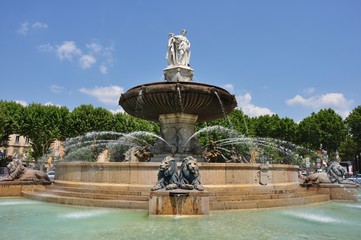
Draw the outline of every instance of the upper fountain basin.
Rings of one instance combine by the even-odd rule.
[[[235,97],[226,90],[219,87],[202,83],[188,82],[155,82],[137,86],[130,89],[119,98],[119,103],[128,114],[140,118],[153,121],[158,121],[161,114],[180,113],[197,115],[199,122],[214,120],[224,117],[232,111],[237,105]]]

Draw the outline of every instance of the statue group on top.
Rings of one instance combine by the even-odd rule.
[[[174,35],[174,33],[170,33],[169,36],[168,44],[168,48],[166,56],[168,63],[169,66],[184,66],[188,67],[189,66],[190,58],[190,43],[186,36],[187,32],[185,29],[182,29],[180,35]]]

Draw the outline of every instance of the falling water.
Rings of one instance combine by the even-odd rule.
[[[141,114],[142,116],[144,102],[143,101],[143,92],[145,89],[145,87],[142,87],[138,94],[136,102],[135,111],[136,115],[140,116]]]
[[[218,125],[214,125],[216,126],[209,126],[201,129],[196,132],[188,139],[184,145],[185,145],[193,138],[198,135],[202,133],[206,133],[215,132],[221,133],[230,137],[235,137],[239,136],[239,133],[237,131]]]
[[[175,218],[179,218],[183,213],[183,206],[185,202],[187,197],[188,197],[189,193],[177,192],[170,192],[169,195],[171,199],[172,207],[175,208]]]
[[[181,94],[181,90],[178,84],[177,88],[178,96],[179,103],[181,110],[182,113],[184,110],[182,100]]]
[[[223,115],[225,119],[227,119],[228,122],[231,127],[234,128],[232,123],[228,117],[225,111],[223,104],[219,95],[217,91],[214,91],[214,92],[217,97],[220,104]]]
[[[84,134],[84,135],[68,139],[65,143],[66,153],[65,160],[70,159],[77,159],[76,155],[77,156],[88,156],[92,148],[94,149],[99,148],[104,149],[108,149],[111,153],[114,149],[116,151],[119,149],[125,152],[130,149],[136,147],[149,147],[152,145],[146,141],[149,140],[149,137],[158,139],[166,144],[170,147],[170,144],[166,140],[159,136],[153,133],[144,131],[139,131],[126,134],[127,133],[122,133],[107,131],[101,132],[92,132]],[[91,160],[86,158],[83,160]]]

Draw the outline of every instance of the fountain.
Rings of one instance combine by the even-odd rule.
[[[195,123],[226,117],[237,105],[235,97],[226,90],[216,86],[192,81],[194,70],[189,66],[190,55],[189,42],[185,35],[186,31],[182,31],[181,35],[170,34],[167,54],[168,66],[163,70],[165,81],[142,84],[132,88],[120,96],[119,103],[128,114],[140,118],[161,123],[161,132],[160,137],[150,133],[140,132],[128,134],[114,133],[105,133],[109,135],[119,136],[119,139],[100,141],[96,144],[113,145],[120,141],[131,148],[130,155],[138,156],[136,161],[130,157],[128,161],[118,162],[57,162],[55,183],[44,190],[34,191],[21,191],[21,196],[51,202],[76,205],[148,210],[148,215],[207,215],[213,210],[255,209],[290,206],[321,202],[338,199],[357,201],[357,186],[349,184],[331,185],[321,188],[309,186],[300,187],[299,166],[290,164],[276,163],[263,158],[262,153],[255,149],[251,158],[247,159],[240,155],[234,149],[228,153],[234,158],[224,158],[216,152],[227,146],[235,146],[239,144],[255,143],[259,146],[271,147],[288,154],[289,144],[261,138],[253,139],[242,136],[233,136],[210,143],[207,151],[213,153],[208,155],[208,161],[199,162],[203,149],[197,139],[199,132],[205,132],[214,128],[210,126],[195,133]],[[141,141],[138,135],[152,136],[158,140],[152,145]],[[72,144],[75,148],[82,138],[75,138]],[[172,164],[173,170],[172,175],[164,174]],[[141,142],[140,146],[132,146],[134,141]],[[85,139],[89,144],[93,144],[91,139]],[[189,161],[193,168],[187,168]],[[221,157],[224,161],[213,160]],[[260,153],[259,161],[254,161]],[[162,167],[168,160],[167,167]]]

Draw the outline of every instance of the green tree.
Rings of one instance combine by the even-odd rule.
[[[136,131],[145,131],[154,133],[158,134],[160,131],[160,125],[157,123],[140,119],[134,117],[128,114],[124,113],[118,113],[113,115],[113,131],[124,133],[128,133]]]
[[[6,147],[10,135],[16,133],[20,133],[21,128],[22,128],[24,112],[24,107],[20,104],[13,102],[0,101],[0,146],[2,146]]]
[[[271,116],[267,115],[260,116],[256,118],[254,118],[252,126],[255,136],[260,137],[266,137],[279,139],[281,135],[280,132],[281,128],[280,123],[281,121],[278,115],[275,114]]]
[[[20,134],[29,137],[32,148],[32,156],[37,160],[42,156],[47,153],[50,146],[53,140],[58,139],[65,139],[65,128],[64,124],[69,113],[69,110],[65,107],[51,106],[47,106],[39,104],[33,103],[25,108],[24,120],[24,124]]]
[[[113,128],[112,123],[113,125],[113,114],[109,111],[103,108],[99,107],[94,108],[92,105],[81,105],[73,110],[73,111],[69,113],[66,123],[68,129],[67,136],[69,137],[73,137],[82,135],[88,132],[99,131],[111,131]]]
[[[361,152],[361,106],[359,106],[354,109],[353,110],[345,120],[345,123],[350,134],[353,140],[357,146],[357,151]]]
[[[353,161],[355,157],[355,156],[358,152],[358,149],[357,144],[354,140],[351,135],[347,135],[346,139],[340,143],[339,151],[340,157],[342,160],[347,161]]]
[[[279,133],[278,138],[283,140],[295,143],[296,141],[298,128],[298,124],[296,123],[291,119],[286,117],[287,118],[284,118],[280,119],[279,126]]]
[[[341,142],[345,140],[347,132],[345,125],[341,117],[332,109],[322,109],[316,114],[312,113],[310,117],[307,117],[301,121],[299,125],[298,138],[298,142],[304,146],[310,149],[318,149],[322,143],[324,149],[326,149],[329,153],[333,153],[339,149]]]

